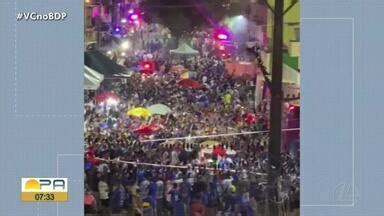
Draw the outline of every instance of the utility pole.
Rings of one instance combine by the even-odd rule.
[[[112,22],[112,26],[116,26],[114,25],[118,24],[119,20],[118,22],[118,13],[119,15],[118,9],[119,11],[118,2],[120,1],[116,0],[112,0],[111,5]]]
[[[102,9],[103,5],[101,0],[99,0],[98,2],[97,0],[98,8],[99,17],[96,17],[96,25],[97,37],[96,41],[97,39],[97,47],[100,47],[101,45],[101,26],[102,22],[101,18],[102,14],[100,13],[102,13]]]
[[[269,216],[279,216],[279,208],[277,204],[280,200],[278,186],[281,170],[281,161],[280,157],[281,149],[281,137],[282,105],[283,94],[282,89],[282,68],[283,64],[282,60],[283,36],[284,4],[284,0],[275,0],[274,9],[273,11],[274,15],[273,46],[272,73],[271,92],[270,115],[270,134],[269,132],[270,139],[268,147],[268,158],[269,162],[268,181],[268,200]]]

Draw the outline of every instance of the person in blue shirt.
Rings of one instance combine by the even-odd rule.
[[[151,198],[156,198],[157,196],[157,187],[156,180],[155,182],[152,178],[148,187],[148,192],[149,196],[153,197]]]
[[[171,197],[172,208],[173,214],[171,215],[176,216],[183,216],[185,215],[184,204],[182,201],[182,195],[180,190],[176,182],[175,184],[174,182],[173,187],[169,193],[170,193]]]
[[[158,191],[156,181],[153,179],[151,179],[151,181],[148,187],[148,196],[152,199],[152,203],[151,207],[153,208],[154,214],[156,216],[157,214],[156,215],[157,209],[157,193]]]
[[[189,207],[191,200],[193,196],[192,187],[191,183],[187,181],[187,178],[184,178],[183,181],[180,186],[181,189],[182,201],[184,204],[184,208],[187,213],[189,211]]]
[[[133,187],[134,183],[130,183],[128,184],[124,187],[125,191],[125,197],[124,204],[124,208],[128,211],[133,208],[133,199],[130,189],[131,188]]]
[[[164,182],[161,177],[158,177],[156,182],[157,188],[157,194],[156,192],[157,198],[156,196],[157,211],[156,211],[159,216],[162,216],[166,214],[166,206],[164,196],[164,189],[165,187]]]
[[[241,195],[240,207],[240,211],[241,215],[248,216],[254,216],[255,214],[254,209],[252,207],[250,199],[249,193],[245,193]]]
[[[125,192],[126,194],[124,187],[120,184],[117,186],[115,186],[110,199],[110,205],[112,212],[117,214],[121,212],[121,211],[124,207],[126,195]]]
[[[136,177],[137,179],[137,183],[140,184],[144,179],[144,174],[145,174],[144,170],[140,169],[137,169]]]
[[[215,182],[211,182],[209,185],[208,191],[207,194],[207,215],[217,215],[218,208],[220,203],[218,194],[217,190],[217,186]]]
[[[155,215],[155,209],[153,208],[155,200],[151,196],[147,196],[147,197],[143,199],[143,215],[146,216],[151,216]],[[146,202],[149,205],[145,205]]]
[[[225,157],[223,157],[220,161],[218,165],[219,169],[227,170],[229,167],[229,163],[227,161]]]

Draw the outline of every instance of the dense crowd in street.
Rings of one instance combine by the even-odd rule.
[[[114,214],[119,215],[172,215],[176,216],[191,215],[256,215],[264,208],[266,188],[266,150],[268,123],[268,108],[264,102],[255,107],[254,101],[254,88],[247,86],[246,81],[233,79],[227,74],[223,61],[211,53],[205,46],[211,42],[204,40],[205,32],[197,32],[192,35],[191,45],[201,53],[193,58],[177,58],[157,54],[150,57],[154,63],[153,73],[147,74],[138,72],[127,78],[104,82],[97,92],[86,92],[85,97],[85,206],[86,213],[104,215]],[[283,191],[288,201],[283,203],[281,208],[290,210],[298,208],[298,163],[286,156],[286,184]],[[172,110],[167,114],[131,115],[127,111],[140,107],[145,108],[156,104],[163,104]],[[193,79],[199,86],[186,86],[181,84],[181,74],[174,70],[177,66],[189,71],[189,79]],[[96,100],[97,95],[106,92],[116,97],[114,102]],[[164,48],[161,41],[154,49],[150,42],[147,48],[152,54]],[[126,62],[126,66],[132,66],[133,61],[143,60],[143,55],[136,55]],[[156,126],[156,130],[144,131],[136,130],[146,125]],[[240,134],[251,131],[262,131],[254,134]],[[219,134],[237,134],[227,136]]]

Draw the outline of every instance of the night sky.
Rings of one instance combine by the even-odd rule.
[[[190,31],[194,29],[194,27],[200,28],[201,27],[213,27],[218,24],[219,21],[226,16],[236,15],[245,10],[244,3],[240,4],[232,3],[229,9],[222,6],[229,2],[226,0],[149,0],[141,4],[141,9],[145,12],[144,19],[150,23],[159,23],[168,27],[175,36],[180,36],[185,31]]]

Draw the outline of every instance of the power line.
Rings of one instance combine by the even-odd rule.
[[[257,134],[268,133],[269,131],[270,130],[266,130],[262,131],[252,131],[236,133],[219,134],[211,135],[193,136],[180,137],[166,138],[157,139],[143,140],[139,142],[150,142],[165,141],[178,140],[197,139],[209,138],[218,137],[234,136],[245,135]],[[288,129],[284,129],[281,131],[297,131],[301,129],[299,128],[292,128]]]
[[[94,158],[97,160],[106,162],[125,163],[123,164],[140,165],[144,166],[161,167],[172,168],[183,169],[187,169],[190,167],[186,166],[168,165],[161,164],[157,164],[141,162],[130,161],[118,160],[114,160],[99,158]],[[201,169],[212,171],[227,171],[235,173],[240,171],[239,170],[231,169],[221,169],[209,168],[205,167]],[[248,171],[248,173],[249,173],[262,176],[266,176],[267,174],[265,173]]]

